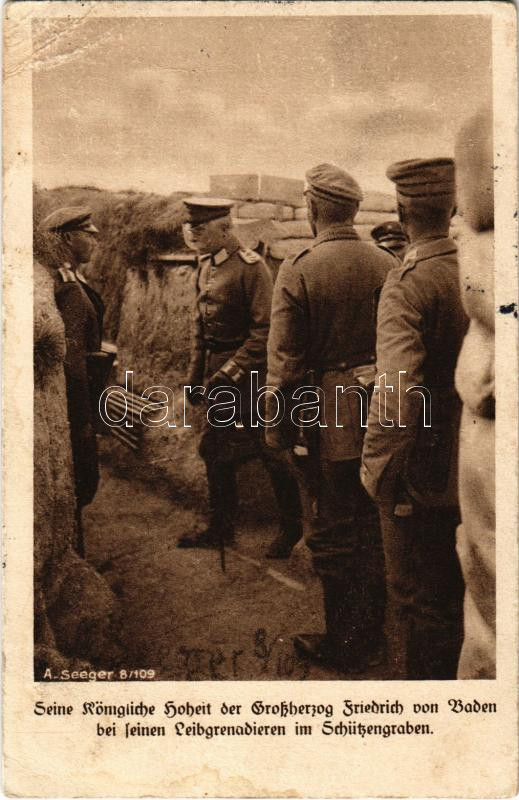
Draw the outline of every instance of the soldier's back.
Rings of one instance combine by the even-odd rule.
[[[356,237],[316,241],[315,245],[298,260],[294,266],[300,270],[308,301],[310,337],[313,362],[322,365],[339,363],[374,353],[375,347],[375,293],[383,285],[389,271],[397,264],[397,260],[370,243],[362,242]]]
[[[459,285],[457,252],[455,243],[450,239],[440,239],[410,247],[402,266],[389,275],[380,304],[381,324],[390,323],[390,318],[407,313],[408,308],[412,308],[418,316],[425,354],[423,366],[424,381],[427,386],[452,387],[454,382],[454,371],[458,354],[467,328],[467,318],[462,305]],[[400,369],[404,369],[405,354],[394,348],[392,361],[399,359]]]

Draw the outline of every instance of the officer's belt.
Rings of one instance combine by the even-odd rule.
[[[331,363],[333,362],[323,364],[320,370],[322,374],[330,372],[343,372],[350,371],[362,365],[370,365],[375,363],[375,356],[371,353],[360,353],[362,354],[353,355],[346,361]]]
[[[204,342],[204,347],[212,353],[217,354],[233,351],[235,351],[241,347],[245,340],[243,339],[223,341],[206,340]]]

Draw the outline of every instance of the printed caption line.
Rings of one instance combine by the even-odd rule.
[[[301,592],[305,591],[305,586],[301,583],[285,576],[280,572],[269,567],[265,573],[274,579],[290,588]],[[259,561],[248,556],[242,554],[230,547],[227,552],[231,553],[239,559],[255,566],[261,570],[263,564]]]

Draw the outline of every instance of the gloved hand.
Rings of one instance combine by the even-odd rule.
[[[213,389],[218,387],[233,386],[235,385],[229,376],[224,372],[218,369],[209,379],[205,384],[207,392],[207,395]]]
[[[186,398],[191,406],[198,406],[204,401],[205,397],[205,393],[201,389],[200,385],[192,385],[192,388],[186,392]]]
[[[193,365],[191,365],[188,374],[185,385],[187,387],[191,387],[189,391],[186,392],[186,398],[191,406],[196,406],[201,404],[205,400],[205,395],[200,388],[196,391],[196,387],[202,387],[204,374],[203,368],[197,362]]]

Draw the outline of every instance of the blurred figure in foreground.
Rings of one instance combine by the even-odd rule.
[[[456,385],[463,402],[463,410],[460,434],[460,499],[462,523],[458,530],[458,550],[466,586],[464,605],[464,640],[458,670],[458,678],[496,678],[495,517],[495,403],[494,380],[494,264],[493,241],[494,217],[493,192],[493,145],[491,112],[481,111],[459,131],[456,142],[457,188],[460,210],[466,225],[460,243],[460,275],[462,300],[470,320],[470,326],[461,351],[456,371]]]

